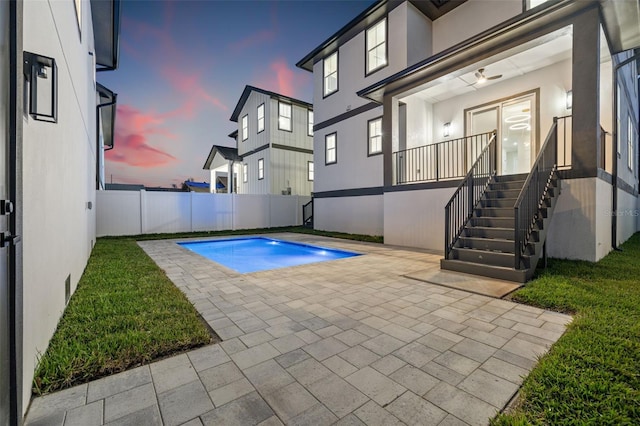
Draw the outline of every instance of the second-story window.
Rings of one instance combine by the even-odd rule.
[[[314,164],[312,161],[308,161],[308,181],[313,181],[314,179]]]
[[[292,131],[292,105],[284,102],[279,102],[279,109],[278,128],[281,130]]]
[[[323,94],[325,97],[337,91],[338,89],[338,51],[330,55],[324,59],[323,64]]]
[[[246,164],[243,164],[243,181],[244,183],[248,182],[248,164],[244,163]]]
[[[633,170],[635,156],[634,151],[633,135],[634,137],[634,128],[632,120],[630,116],[628,118],[627,141],[627,151],[628,167],[632,172]]]
[[[382,152],[382,118],[381,117],[368,121],[368,155],[378,154]]]
[[[265,108],[264,104],[262,104],[257,107],[257,133],[263,132],[265,127],[264,114],[264,108]]]
[[[313,136],[313,128],[314,114],[312,110],[308,110],[308,136]]]
[[[334,132],[325,136],[325,164],[333,164],[337,162],[337,157],[336,153],[337,147],[337,133]]]
[[[387,65],[387,54],[386,31],[386,17],[371,27],[366,32],[366,73],[368,74]]]
[[[262,158],[258,160],[258,180],[262,180],[264,177],[264,158],[263,160]]]
[[[248,115],[246,115],[242,117],[242,141],[244,141],[248,139]]]

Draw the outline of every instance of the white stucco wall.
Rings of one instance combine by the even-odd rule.
[[[384,230],[383,213],[383,195],[373,195],[373,196],[318,198],[314,198],[314,229],[321,230],[342,232],[369,235],[383,235]]]
[[[433,53],[436,54],[492,27],[506,20],[523,12],[523,5],[522,0],[469,0],[433,22]]]
[[[637,224],[637,217],[640,216],[640,212],[637,207],[638,197],[634,196],[627,192],[619,189],[618,192],[617,227],[617,245],[621,244],[624,242],[640,229]]]
[[[38,358],[45,350],[65,307],[65,279],[70,276],[72,293],[83,271],[95,240],[95,208],[88,209],[88,202],[95,206],[96,142],[95,112],[96,100],[93,56],[88,53],[93,52],[93,39],[90,2],[82,2],[82,31],[78,31],[74,1],[57,2],[30,1],[22,3],[24,13],[23,30],[23,50],[55,58],[58,69],[58,122],[54,124],[35,121],[26,115],[23,121],[23,209],[23,291],[24,295],[23,336],[23,408],[27,409],[31,391],[31,382]]]
[[[390,192],[384,193],[384,238],[385,244],[395,245],[442,251],[444,246],[444,208],[454,192],[456,188],[440,188],[425,190]]]

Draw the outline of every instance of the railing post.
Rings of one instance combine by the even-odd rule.
[[[449,260],[449,250],[450,228],[450,216],[449,218],[450,212],[448,204],[445,208],[445,229],[444,227],[445,233],[444,231],[445,237],[445,245],[444,249],[445,259]]]
[[[439,181],[440,176],[439,167],[439,159],[440,161],[439,154],[439,144],[435,144],[435,156],[436,176],[436,181]]]
[[[515,252],[514,261],[514,267],[517,271],[519,269],[521,257],[520,241],[519,222],[519,210],[518,206],[514,206],[514,234],[515,232],[514,239],[514,254]]]
[[[473,214],[474,202],[473,204],[474,198],[473,190],[474,188],[474,177],[473,170],[470,175],[468,193],[469,212],[469,216],[470,218]]]

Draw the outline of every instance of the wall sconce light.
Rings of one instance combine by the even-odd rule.
[[[34,120],[57,123],[57,67],[55,59],[25,51],[23,55],[25,80],[29,83],[28,110]]]
[[[443,137],[448,137],[450,136],[451,124],[452,123],[448,122],[444,124],[443,129]]]
[[[568,110],[572,109],[572,90],[568,90],[566,93],[566,109]]]

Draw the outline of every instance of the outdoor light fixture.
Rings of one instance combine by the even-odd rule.
[[[568,110],[572,109],[572,90],[568,90],[566,93],[566,109]]]
[[[34,120],[57,123],[57,67],[55,59],[25,51],[23,55],[24,65],[23,71],[25,76],[25,81],[29,84],[28,111],[31,116]]]
[[[443,135],[444,137],[448,137],[450,136],[451,124],[452,123],[448,122],[444,124],[443,129]]]

